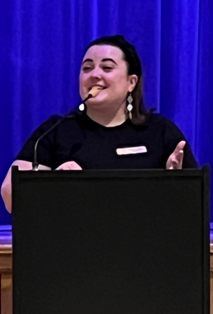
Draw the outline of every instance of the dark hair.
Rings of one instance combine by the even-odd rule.
[[[87,46],[86,51],[92,46],[97,45],[109,45],[117,47],[121,49],[124,55],[124,59],[127,63],[128,69],[128,75],[137,74],[138,80],[134,89],[132,93],[133,101],[132,120],[133,124],[142,124],[145,120],[146,116],[148,112],[145,108],[144,101],[143,89],[143,85],[142,68],[140,59],[138,55],[134,46],[126,40],[123,36],[119,35],[112,36],[106,36],[98,38],[94,40]]]

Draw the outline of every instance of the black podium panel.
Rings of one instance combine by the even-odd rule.
[[[208,200],[207,175],[206,170],[165,171],[161,170],[149,171],[62,171],[54,172],[42,171],[38,172],[13,170],[13,202],[14,295],[14,314],[205,314],[209,313],[209,267]]]

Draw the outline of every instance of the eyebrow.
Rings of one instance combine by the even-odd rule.
[[[117,64],[113,59],[109,58],[105,58],[101,60],[101,62],[105,62],[110,61],[117,65]],[[86,59],[81,63],[83,64],[87,62],[93,62],[93,60],[88,58]]]

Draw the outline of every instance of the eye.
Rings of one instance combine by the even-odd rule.
[[[104,66],[102,67],[105,72],[109,72],[113,70],[113,67],[111,66]]]
[[[92,70],[93,67],[88,65],[84,65],[82,68],[82,71],[85,72],[90,72],[88,71]]]

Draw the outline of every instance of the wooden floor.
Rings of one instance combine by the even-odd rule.
[[[12,245],[11,226],[1,226],[0,229],[0,299],[1,309],[0,313],[3,314],[12,314]]]
[[[11,226],[6,226],[4,227],[0,227],[0,310],[1,308],[0,314],[12,314],[12,247]],[[211,235],[210,254],[210,300],[211,308],[210,313],[213,314],[213,231]]]

